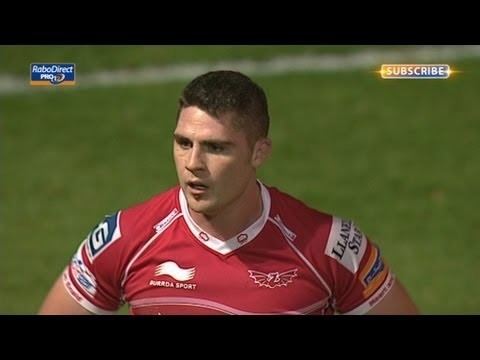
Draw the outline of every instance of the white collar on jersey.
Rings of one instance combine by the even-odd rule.
[[[261,182],[257,180],[258,184],[260,185],[263,208],[261,216],[251,225],[246,229],[226,241],[221,240],[204,231],[199,225],[197,225],[190,215],[186,199],[182,189],[179,192],[179,199],[182,213],[187,225],[194,236],[206,246],[215,251],[223,255],[225,255],[243,246],[253,240],[261,231],[269,218],[271,203],[270,195],[267,189]]]

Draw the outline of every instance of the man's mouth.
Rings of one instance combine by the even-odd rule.
[[[189,190],[193,193],[201,193],[205,192],[208,188],[209,187],[200,181],[187,181],[186,184]]]

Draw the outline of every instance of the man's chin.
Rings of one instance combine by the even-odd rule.
[[[190,209],[195,212],[205,214],[209,213],[212,208],[212,206],[211,202],[205,199],[191,195],[187,196],[187,202]]]

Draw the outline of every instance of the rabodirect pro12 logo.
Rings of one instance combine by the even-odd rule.
[[[75,85],[75,64],[67,63],[32,63],[30,66],[30,84],[36,86],[44,86],[67,85]]]

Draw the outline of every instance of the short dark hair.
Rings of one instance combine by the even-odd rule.
[[[179,100],[179,108],[177,116],[177,120],[182,109],[191,106],[195,106],[217,118],[226,114],[232,114],[231,123],[235,128],[246,131],[248,139],[253,143],[257,140],[268,135],[269,123],[268,105],[266,95],[262,88],[245,75],[239,72],[222,70],[223,71],[212,71],[199,76],[192,80],[184,89]]]

